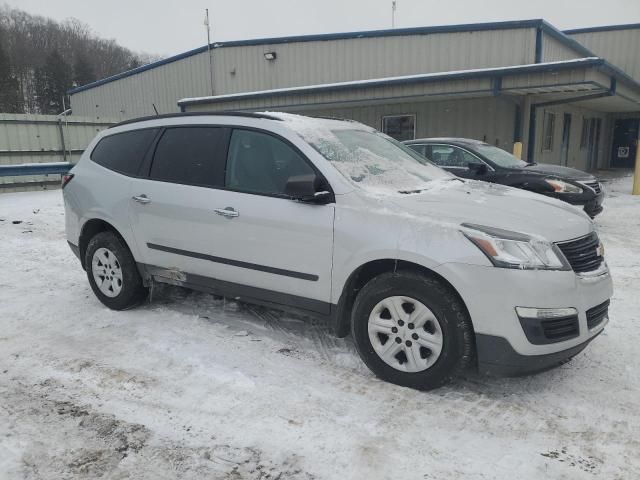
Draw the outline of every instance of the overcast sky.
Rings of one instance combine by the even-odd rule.
[[[209,8],[212,21],[212,41],[391,28],[391,0],[132,0],[3,0],[7,4],[30,12],[60,20],[73,16],[86,23],[101,37],[116,39],[120,44],[133,50],[165,56],[176,54],[206,44],[206,32],[203,22],[205,8]],[[640,0],[397,0],[396,27],[407,27],[522,19],[543,18],[561,29],[623,23],[640,23]]]

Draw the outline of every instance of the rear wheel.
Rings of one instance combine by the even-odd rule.
[[[146,297],[148,292],[143,283],[132,254],[122,239],[111,231],[97,233],[89,242],[85,256],[85,263],[88,279],[94,293],[103,304],[112,309],[119,310],[130,308],[138,304]]]
[[[352,315],[352,332],[357,349],[364,362],[378,377],[393,383],[422,390],[432,389],[443,385],[468,365],[472,357],[474,344],[471,323],[465,307],[449,286],[436,279],[420,273],[409,271],[384,273],[371,280],[359,293],[354,304]]]

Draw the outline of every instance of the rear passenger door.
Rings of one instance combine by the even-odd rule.
[[[166,128],[156,140],[144,161],[141,177],[133,180],[130,193],[129,210],[131,223],[141,257],[141,262],[151,267],[162,267],[167,275],[176,275],[177,280],[185,272],[205,274],[212,272],[193,269],[194,258],[171,253],[171,249],[205,253],[215,238],[215,229],[221,225],[221,220],[213,211],[213,206],[220,202],[220,189],[224,183],[224,170],[228,142],[231,130],[225,127],[203,126],[180,126]]]

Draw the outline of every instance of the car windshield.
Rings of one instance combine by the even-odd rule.
[[[429,188],[429,182],[439,179],[452,178],[450,174],[441,169],[401,143],[377,131],[354,128],[333,128],[318,121],[317,128],[294,128],[304,139],[329,161],[347,178],[359,187],[374,193],[413,193]],[[321,128],[325,125],[330,128]]]
[[[527,162],[521,160],[506,151],[494,146],[486,144],[481,144],[477,145],[474,145],[473,149],[497,165],[504,168],[522,168],[528,165]]]

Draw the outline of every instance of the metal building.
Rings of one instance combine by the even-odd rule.
[[[615,126],[617,120],[640,114],[640,84],[633,75],[639,63],[631,61],[631,66],[621,66],[560,31],[543,20],[520,21],[374,31],[216,43],[72,90],[70,99],[74,115],[127,118],[173,111],[265,110],[279,110],[354,118],[402,139],[444,135],[477,138],[510,150],[515,142],[524,142],[524,158],[590,169],[609,165]]]

